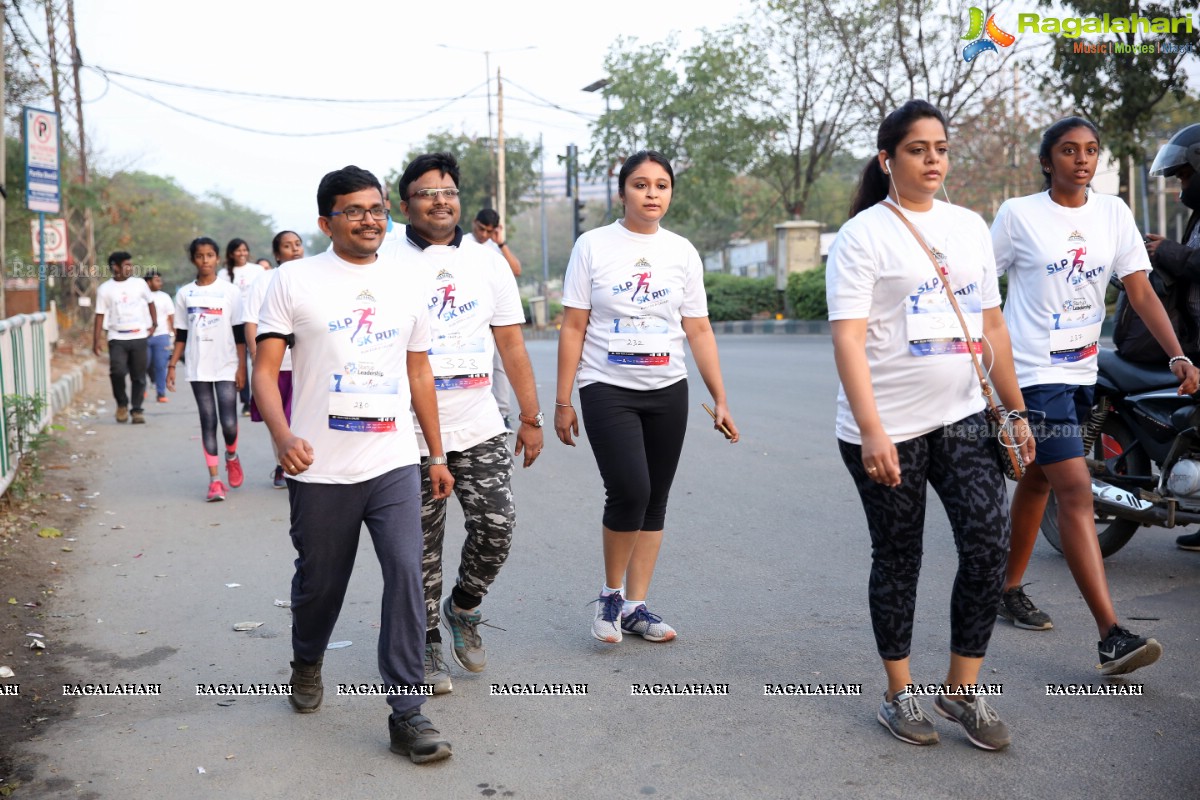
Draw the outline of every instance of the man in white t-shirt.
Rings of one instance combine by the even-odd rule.
[[[476,242],[500,254],[504,258],[515,277],[521,276],[521,264],[504,239],[503,226],[496,209],[485,208],[478,211],[472,226],[472,235]],[[506,427],[511,431],[511,386],[498,351],[493,364],[492,382],[493,386],[493,394]]]
[[[288,479],[292,540],[298,554],[291,592],[293,653],[290,702],[300,714],[317,711],[323,696],[321,665],[349,583],[363,523],[371,535],[384,579],[377,660],[392,710],[388,720],[391,749],[418,764],[450,757],[452,748],[421,712],[424,694],[423,657],[425,622],[421,576],[421,466],[409,406],[430,438],[428,474],[433,497],[447,498],[453,485],[442,450],[433,375],[429,365],[430,327],[421,283],[376,255],[384,240],[386,212],[381,185],[372,173],[349,165],[324,176],[318,190],[318,226],[334,243],[331,251],[291,262],[273,278],[259,312],[254,378],[256,405],[270,432]],[[277,377],[286,347],[293,347],[294,406],[290,424],[284,413]]]
[[[101,353],[101,330],[105,331],[110,357],[110,376],[114,398],[117,404],[116,420],[122,424],[132,418],[134,424],[144,424],[143,404],[146,388],[148,339],[157,325],[157,312],[152,294],[144,279],[132,276],[133,269],[131,253],[117,250],[107,260],[114,277],[98,287],[93,330],[93,352],[98,357]],[[126,392],[126,377],[131,381],[131,397]]]
[[[449,152],[420,155],[408,165],[398,183],[402,211],[410,224],[381,250],[381,257],[394,257],[402,271],[421,279],[433,333],[430,357],[437,388],[441,437],[465,519],[466,534],[456,584],[442,603],[442,549],[446,518],[446,500],[432,495],[429,480],[423,480],[422,519],[425,540],[424,581],[427,617],[425,677],[438,693],[450,692],[452,685],[442,657],[439,617],[453,638],[452,654],[459,666],[471,672],[483,671],[487,657],[479,633],[482,599],[508,556],[515,519],[511,482],[513,466],[506,427],[491,389],[492,367],[497,356],[510,374],[521,411],[515,451],[529,468],[543,448],[542,415],[520,325],[525,321],[513,271],[496,252],[465,236],[459,227],[458,164]]]

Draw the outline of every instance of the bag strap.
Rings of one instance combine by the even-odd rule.
[[[908,229],[927,255],[934,268],[938,278],[946,293],[953,309],[963,330],[968,351],[980,383],[981,392],[992,406],[996,405],[992,397],[993,389],[974,349],[970,332],[948,279],[944,272],[935,255],[915,227],[895,205],[887,201],[882,201],[882,204],[895,214]]]

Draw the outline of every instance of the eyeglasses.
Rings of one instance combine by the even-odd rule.
[[[440,195],[448,199],[453,199],[459,196],[460,192],[457,188],[442,188],[438,189],[432,188],[414,190],[410,195],[410,199],[416,197],[434,200]]]
[[[340,215],[344,215],[347,220],[352,222],[362,220],[368,213],[374,220],[383,220],[388,216],[388,212],[386,208],[382,206],[378,206],[368,209],[361,208],[352,206],[341,211],[337,211],[331,212],[330,217],[334,217]]]

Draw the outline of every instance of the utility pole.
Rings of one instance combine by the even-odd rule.
[[[50,61],[51,83],[55,113],[58,119],[60,143],[63,117],[62,98],[59,75],[59,64],[57,54],[56,17],[53,0],[45,0],[44,4],[48,37],[47,44],[47,49]],[[66,190],[60,190],[60,212],[65,221],[70,219],[70,212]],[[49,289],[49,283],[52,276],[48,274],[41,276],[45,283],[43,287],[44,300],[50,296]],[[44,307],[43,311],[49,309]]]
[[[78,140],[78,154],[80,169],[80,182],[86,197],[90,181],[80,79],[80,71],[82,64],[82,58],[77,45],[73,0],[66,0],[66,10],[72,61],[73,82]],[[96,260],[94,234],[94,224],[91,206],[85,206],[83,210],[83,233],[85,249],[85,263],[89,276],[94,279]]]
[[[501,78],[501,70],[498,65],[497,72],[497,167],[498,177],[496,201],[496,206],[501,227],[505,225],[506,221],[506,153],[503,123],[503,90]]]
[[[6,118],[5,98],[6,94],[6,74],[5,70],[3,33],[7,25],[5,4],[0,1],[0,319],[7,319],[6,313],[4,281],[7,274],[5,253],[6,249],[6,228],[5,230],[7,181],[6,170],[6,137],[3,132],[3,122]]]
[[[543,141],[543,136],[539,132],[539,160],[540,182],[540,211],[543,284],[541,291],[541,296],[548,298],[549,265],[547,225],[546,220],[546,190],[545,161]]]

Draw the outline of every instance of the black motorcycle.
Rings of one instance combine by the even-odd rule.
[[[1083,430],[1086,461],[1091,472],[1097,534],[1104,558],[1120,550],[1142,525],[1172,528],[1200,522],[1200,404],[1195,397],[1177,394],[1179,382],[1167,368],[1153,368],[1121,359],[1113,349],[1100,349],[1094,404]],[[1052,492],[1041,525],[1041,532],[1055,549],[1062,551],[1057,520],[1057,505]]]

